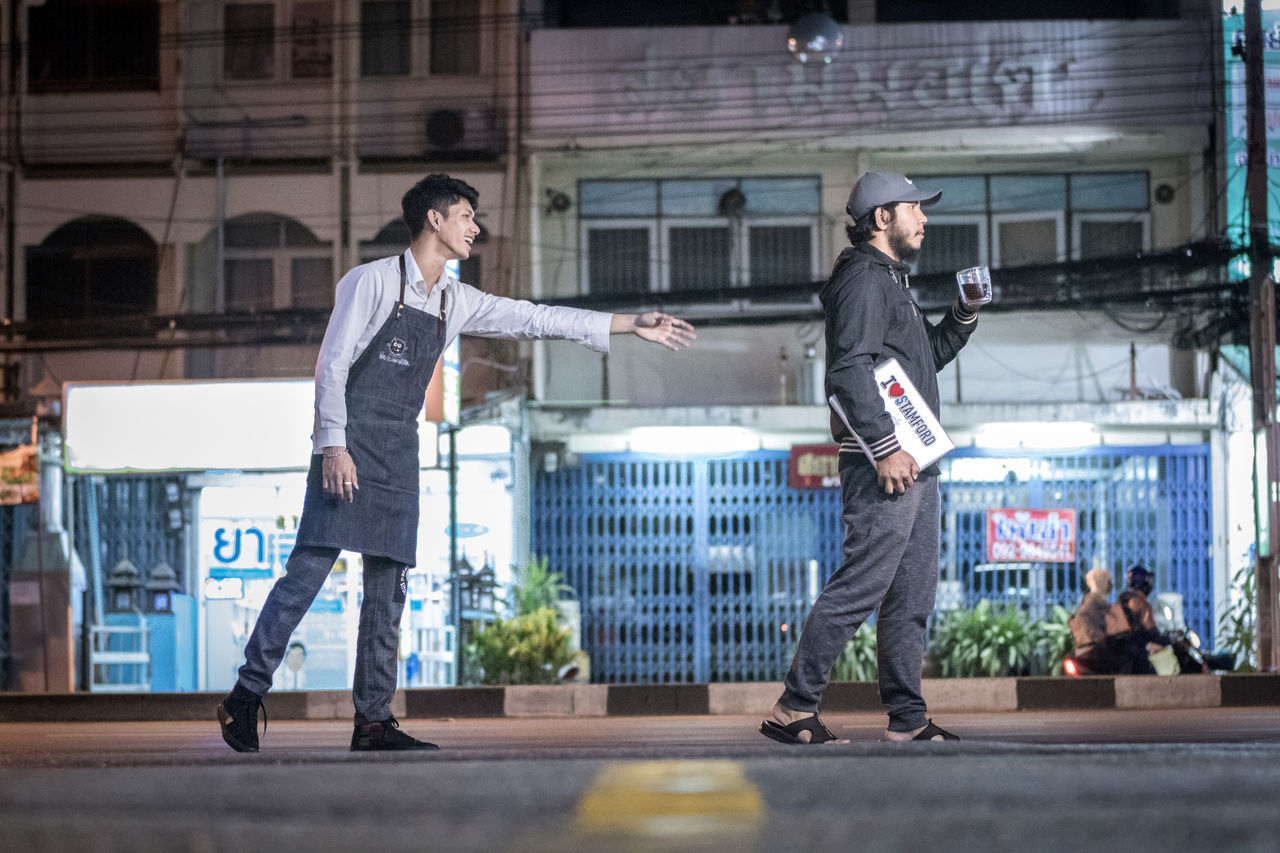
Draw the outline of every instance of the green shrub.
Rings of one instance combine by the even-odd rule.
[[[570,642],[571,630],[560,624],[555,609],[543,607],[510,619],[500,619],[486,626],[468,646],[468,656],[473,666],[480,670],[481,683],[488,685],[511,684],[547,684],[556,682],[558,670],[571,660]]]
[[[1017,607],[994,608],[990,601],[983,599],[971,610],[955,610],[942,617],[935,631],[930,650],[942,677],[997,677],[1028,674],[1033,667],[1037,644],[1037,631],[1032,622]]]
[[[1219,651],[1235,652],[1236,657],[1236,672],[1256,672],[1256,627],[1255,616],[1256,594],[1256,577],[1254,565],[1250,563],[1236,572],[1232,580],[1232,586],[1237,592],[1220,618],[1214,643]]]
[[[837,659],[832,669],[831,680],[852,682],[865,681],[876,681],[878,676],[878,667],[876,653],[876,633],[874,625],[864,624],[856,632]]]
[[[572,595],[575,591],[563,581],[563,576],[559,573],[549,571],[547,556],[539,557],[535,555],[526,567],[513,567],[513,580],[509,591],[510,603],[513,613],[517,617],[531,613],[544,608],[556,609],[557,603],[566,593]]]
[[[1034,625],[1036,642],[1035,664],[1028,675],[1063,675],[1062,661],[1074,652],[1074,641],[1068,624],[1073,612],[1055,604],[1048,619],[1038,622]]]

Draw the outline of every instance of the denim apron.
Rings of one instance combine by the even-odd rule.
[[[445,300],[443,292],[439,318],[405,305],[406,269],[403,254],[400,258],[400,301],[350,370],[346,387],[347,422],[346,433],[347,448],[357,469],[359,488],[350,504],[322,491],[322,455],[313,455],[308,475],[303,511],[296,540],[298,545],[340,548],[364,554],[386,557],[408,566],[415,566],[419,508],[419,444],[417,418],[424,406],[426,389],[445,342]]]

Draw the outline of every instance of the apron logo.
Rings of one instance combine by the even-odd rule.
[[[394,337],[385,344],[385,352],[380,352],[378,356],[380,360],[391,362],[403,366],[409,366],[410,362],[403,356],[408,347],[406,341],[398,337]]]

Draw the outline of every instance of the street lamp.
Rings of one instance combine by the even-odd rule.
[[[791,24],[788,33],[787,46],[789,51],[798,62],[806,64],[812,61],[830,64],[843,46],[843,33],[839,25],[830,17],[821,13],[810,13],[799,18]]]

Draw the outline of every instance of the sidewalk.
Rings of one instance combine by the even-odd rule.
[[[407,689],[397,692],[393,712],[403,718],[573,717],[764,714],[781,692],[781,683],[733,683],[729,684],[567,685]],[[1211,675],[958,679],[925,679],[922,690],[931,712],[987,712],[1280,706],[1280,674]],[[189,721],[211,719],[220,693],[54,694],[0,693],[0,722]],[[349,691],[273,691],[267,699],[271,720],[348,720],[353,713]],[[822,706],[825,712],[873,712],[882,710],[875,683],[835,683],[829,687]]]

